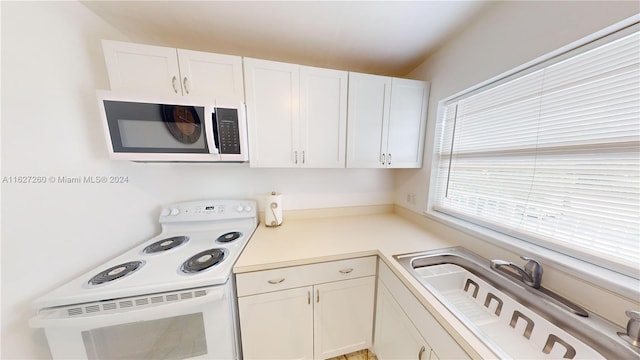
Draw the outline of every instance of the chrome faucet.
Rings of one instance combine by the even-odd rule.
[[[520,258],[527,261],[523,268],[522,268],[513,263],[501,260],[491,260],[491,268],[515,278],[523,282],[527,285],[537,289],[540,288],[543,271],[542,265],[537,261],[528,257],[522,256]]]

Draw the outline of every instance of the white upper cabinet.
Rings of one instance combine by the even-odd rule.
[[[347,92],[348,72],[248,58],[244,58],[244,66],[251,167],[295,167],[336,168],[345,167]]]
[[[387,77],[351,72],[349,76],[349,91],[347,167],[354,168],[418,168],[422,166],[423,145],[425,132],[428,84],[422,81]]]
[[[300,66],[300,93],[301,147],[304,157],[302,166],[318,168],[345,168],[345,162],[347,115],[348,73],[344,71]]]
[[[247,106],[247,116],[249,136],[250,166],[255,167],[291,167],[296,165],[296,155],[299,163],[301,154],[296,153],[299,146],[299,104],[298,100],[299,86],[299,76],[298,65],[281,63],[256,59],[244,58],[245,83]]]
[[[138,44],[107,40],[103,40],[103,49],[109,77],[111,89],[136,92],[152,95],[191,95],[200,97],[244,102],[244,91],[242,77],[242,66],[241,57],[179,49]]]
[[[193,95],[201,97],[219,99],[225,99],[244,102],[244,89],[241,57],[236,56],[203,52],[189,50],[177,49],[178,60],[182,79],[181,83],[183,95]]]
[[[397,168],[420,168],[422,163],[424,140],[426,125],[426,117],[428,84],[423,81],[393,78],[391,82],[391,93],[389,123],[386,129],[387,133],[386,159],[388,167]]]
[[[350,72],[349,77],[348,132],[347,167],[377,168],[384,167],[383,153],[387,151],[382,149],[384,127],[388,122],[388,112],[390,97],[390,78],[382,76],[357,73]],[[386,146],[386,139],[383,140]]]

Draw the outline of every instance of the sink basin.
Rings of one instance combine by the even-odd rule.
[[[461,247],[456,247],[431,251],[398,255],[393,257],[497,355],[501,358],[570,359],[640,359],[640,349],[628,343],[618,336],[624,329],[545,288],[535,289],[491,269],[489,261]]]

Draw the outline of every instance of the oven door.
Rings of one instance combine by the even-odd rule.
[[[232,297],[232,280],[225,285],[138,297],[104,301],[96,303],[41,310],[38,315],[29,322],[32,327],[44,328],[53,359],[200,359],[238,359],[238,347],[235,303]]]

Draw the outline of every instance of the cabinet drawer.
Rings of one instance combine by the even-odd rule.
[[[239,297],[256,294],[311,285],[329,282],[374,275],[376,274],[376,256],[365,257],[313,264],[238,274],[236,275],[237,291]]]

